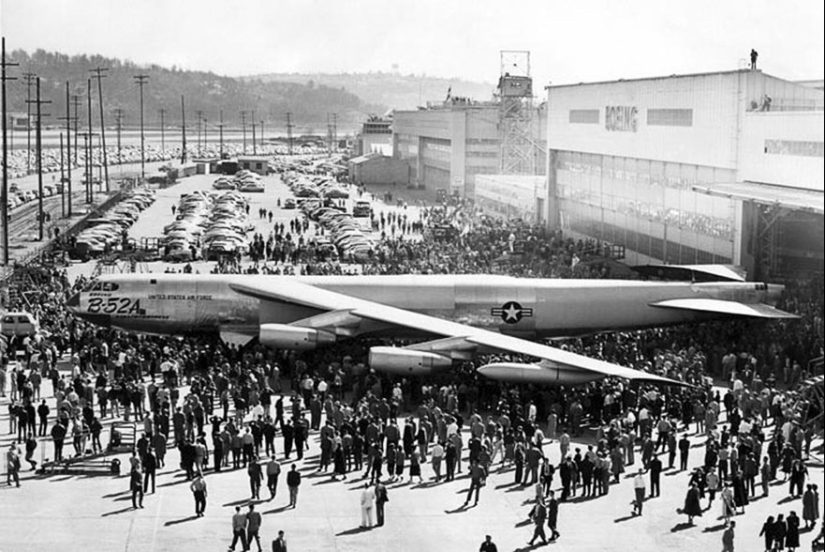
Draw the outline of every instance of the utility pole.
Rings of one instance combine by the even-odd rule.
[[[260,140],[263,148],[266,144],[264,136],[264,121],[262,120],[260,121],[261,131],[261,136]]]
[[[79,107],[81,104],[81,100],[79,95],[72,95],[72,104],[74,108],[74,118],[73,116],[74,124],[75,143],[74,156],[74,164],[78,167],[78,154],[79,132]]]
[[[243,154],[246,154],[246,111],[241,111],[242,123],[243,148]]]
[[[207,153],[208,155],[208,121],[206,117],[204,117],[203,120],[203,139],[204,149]]]
[[[164,118],[165,116],[166,110],[162,108],[159,109],[161,129],[162,155],[165,155],[165,122]]]
[[[201,135],[201,127],[202,117],[203,111],[197,109],[195,112],[197,120],[197,149],[199,158],[202,154]]]
[[[102,73],[109,70],[107,68],[98,67],[90,71],[96,74],[98,85],[100,122],[101,128],[101,142],[103,153],[103,164],[104,178],[106,186],[106,193],[110,193],[110,188],[108,170],[108,161],[105,137],[105,131],[104,112],[102,90],[102,78],[107,77]]]
[[[60,120],[66,120],[66,156],[65,161],[67,169],[67,176],[65,181],[61,172],[62,191],[61,196],[65,196],[68,188],[68,195],[69,199],[67,212],[64,213],[64,216],[71,217],[72,213],[71,208],[71,200],[72,196],[71,191],[71,170],[72,166],[71,143],[71,123],[73,119],[70,114],[71,112],[69,86],[68,80],[65,84],[66,113],[65,117],[59,117]],[[75,148],[77,148],[77,141],[75,141]]]
[[[141,155],[141,180],[145,181],[145,146],[144,123],[144,106],[143,91],[144,85],[148,82],[149,76],[147,75],[138,75],[134,77],[140,88],[140,133]]]
[[[185,106],[185,100],[183,95],[181,95],[182,122],[182,142],[181,165],[185,164],[187,159],[186,129]]]
[[[115,111],[116,126],[117,138],[117,153],[118,165],[122,165],[121,141],[122,123],[123,113],[124,113],[122,108],[116,108]]]
[[[61,193],[61,213],[62,219],[66,217],[65,185],[64,153],[63,134],[61,131],[59,144],[60,148],[60,171]]]
[[[42,159],[42,117],[49,115],[41,113],[41,105],[51,103],[50,101],[41,100],[40,93],[40,78],[36,77],[36,100],[30,102],[36,104],[36,115],[37,119],[36,136],[36,159],[38,178],[38,209],[39,231],[39,241],[44,240],[44,221],[43,198]]]
[[[224,111],[220,110],[219,117],[219,153],[220,159],[223,159],[223,129],[224,125],[223,120],[223,112]]]
[[[91,79],[87,79],[87,106],[88,122],[87,161],[87,203],[93,203],[93,196],[94,192],[93,187],[93,143],[92,138],[93,134],[92,119],[91,88]]]
[[[288,155],[292,156],[293,152],[292,134],[292,130],[293,126],[291,123],[291,113],[288,112],[286,115],[287,121],[287,133],[288,151]]]
[[[3,163],[2,168],[2,196],[1,200],[3,240],[3,257],[4,267],[9,265],[8,210],[8,155],[7,132],[8,121],[6,83],[9,80],[16,80],[16,78],[7,76],[6,71],[6,67],[16,66],[19,64],[6,61],[5,36],[2,39],[2,52],[0,52],[0,66],[1,68],[0,79],[2,87],[2,134],[3,144],[2,159]]]
[[[32,117],[31,108],[32,103],[31,96],[31,88],[35,81],[36,75],[31,72],[25,72],[22,76],[26,82],[27,88],[27,97],[26,101],[27,107],[27,165],[27,174],[31,174],[31,127],[32,129],[31,121]]]
[[[253,109],[251,113],[252,119],[252,135],[253,151],[253,155],[257,155],[256,136],[255,127],[256,129],[255,116],[255,112]]]
[[[337,113],[332,113],[332,140],[334,149],[336,152],[338,148],[337,131]]]

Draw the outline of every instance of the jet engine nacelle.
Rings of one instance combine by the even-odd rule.
[[[369,361],[370,367],[376,370],[399,375],[429,375],[434,369],[449,368],[452,364],[452,359],[433,353],[394,347],[371,347],[369,355]]]
[[[334,343],[337,337],[331,333],[310,328],[278,324],[261,324],[259,332],[259,340],[261,344],[275,348],[294,350],[311,350],[320,345]]]
[[[572,386],[579,385],[602,379],[604,375],[599,373],[580,369],[572,369],[546,362],[539,364],[501,362],[488,364],[480,367],[476,370],[483,375],[491,379],[513,383],[547,385],[565,385]]]

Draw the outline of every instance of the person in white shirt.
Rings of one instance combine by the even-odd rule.
[[[633,514],[641,516],[642,514],[643,504],[646,494],[645,482],[642,469],[639,469],[633,483],[635,494],[635,499],[633,503],[634,509]]]
[[[373,526],[372,515],[375,499],[375,492],[374,487],[365,482],[364,489],[362,492],[360,501],[362,517],[361,528],[370,528]]]

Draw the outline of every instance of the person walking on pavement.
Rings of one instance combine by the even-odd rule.
[[[202,474],[197,474],[190,485],[190,489],[193,493],[195,504],[195,512],[197,517],[202,517],[204,514],[206,506],[207,490],[206,482]]]
[[[387,489],[380,481],[377,481],[375,485],[375,494],[376,514],[377,526],[384,526],[384,513],[385,503],[389,501]]]
[[[287,475],[287,484],[289,489],[290,499],[289,506],[293,508],[297,507],[297,499],[300,483],[301,485],[301,474],[297,470],[296,465],[292,463],[290,472]]]
[[[471,484],[463,507],[468,505],[474,490],[475,492],[475,498],[474,505],[478,504],[480,491],[483,481],[486,476],[486,473],[483,466],[479,462],[474,461],[470,469]]]
[[[534,507],[531,517],[535,526],[533,535],[528,544],[532,547],[536,539],[540,537],[543,545],[547,543],[547,539],[545,533],[544,526],[547,516],[547,509],[543,502],[543,498],[540,496]]]
[[[260,499],[260,490],[263,477],[263,473],[260,465],[258,462],[257,457],[252,457],[247,469],[250,485],[251,499]]]
[[[551,535],[550,542],[555,542],[560,535],[561,534],[557,531],[558,511],[558,502],[555,498],[555,492],[551,490],[549,494],[549,498],[547,504],[547,518],[548,526],[551,530],[552,534]]]
[[[261,514],[254,509],[254,504],[248,504],[249,511],[246,515],[247,519],[247,544],[250,549],[254,538],[257,545],[258,552],[262,552],[262,550],[259,533],[262,521]]]
[[[242,513],[240,506],[235,506],[235,513],[232,518],[233,539],[229,548],[230,552],[235,550],[236,543],[240,540],[243,552],[248,551],[248,544],[246,535],[247,519],[246,514]]]
[[[143,482],[141,472],[137,470],[132,470],[130,474],[130,489],[132,493],[132,504],[134,509],[143,508],[143,497],[144,499]]]
[[[19,475],[20,467],[20,463],[19,452],[14,442],[13,444],[12,442],[7,453],[7,484],[11,485],[12,480],[14,480],[16,487],[20,487]]]
[[[267,486],[271,496],[270,499],[274,499],[276,495],[279,476],[281,471],[281,467],[274,454],[271,459],[267,464],[266,468],[267,480]]]

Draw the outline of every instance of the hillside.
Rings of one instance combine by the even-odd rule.
[[[82,101],[80,109],[81,124],[85,121],[87,79],[92,76],[91,69],[98,67],[109,67],[103,82],[104,102],[107,113],[107,124],[114,124],[114,108],[124,109],[124,127],[136,127],[139,123],[139,88],[133,76],[140,74],[149,75],[149,80],[144,89],[144,119],[147,127],[156,127],[159,122],[159,109],[166,109],[166,120],[169,125],[179,125],[181,118],[181,95],[185,95],[187,126],[196,124],[199,109],[212,125],[218,122],[220,109],[224,111],[224,120],[227,125],[238,128],[241,124],[240,111],[255,111],[255,119],[267,121],[269,128],[285,130],[286,113],[290,111],[297,132],[326,132],[327,113],[337,113],[339,129],[353,128],[368,114],[382,111],[384,106],[372,106],[360,99],[354,92],[316,82],[278,82],[271,79],[236,79],[207,72],[187,71],[154,65],[140,66],[131,62],[97,56],[78,55],[74,56],[38,50],[30,54],[17,49],[8,56],[20,66],[10,70],[10,75],[19,79],[8,84],[8,109],[12,112],[25,112],[27,91],[23,73],[30,72],[41,77],[41,98],[53,102],[42,109],[53,116],[43,119],[46,124],[60,124],[57,118],[65,115],[65,82],[69,80],[71,93],[81,95]],[[92,93],[94,120],[97,125],[97,84],[95,79],[92,83]]]
[[[491,83],[483,83],[452,79],[412,75],[402,75],[398,73],[370,72],[368,73],[342,73],[338,74],[308,73],[279,73],[253,76],[248,79],[266,82],[276,82],[302,84],[312,83],[317,86],[326,86],[347,91],[354,94],[368,104],[384,106],[394,109],[413,109],[430,101],[442,101],[450,88],[453,96],[469,97],[478,100],[490,100],[495,86]]]

